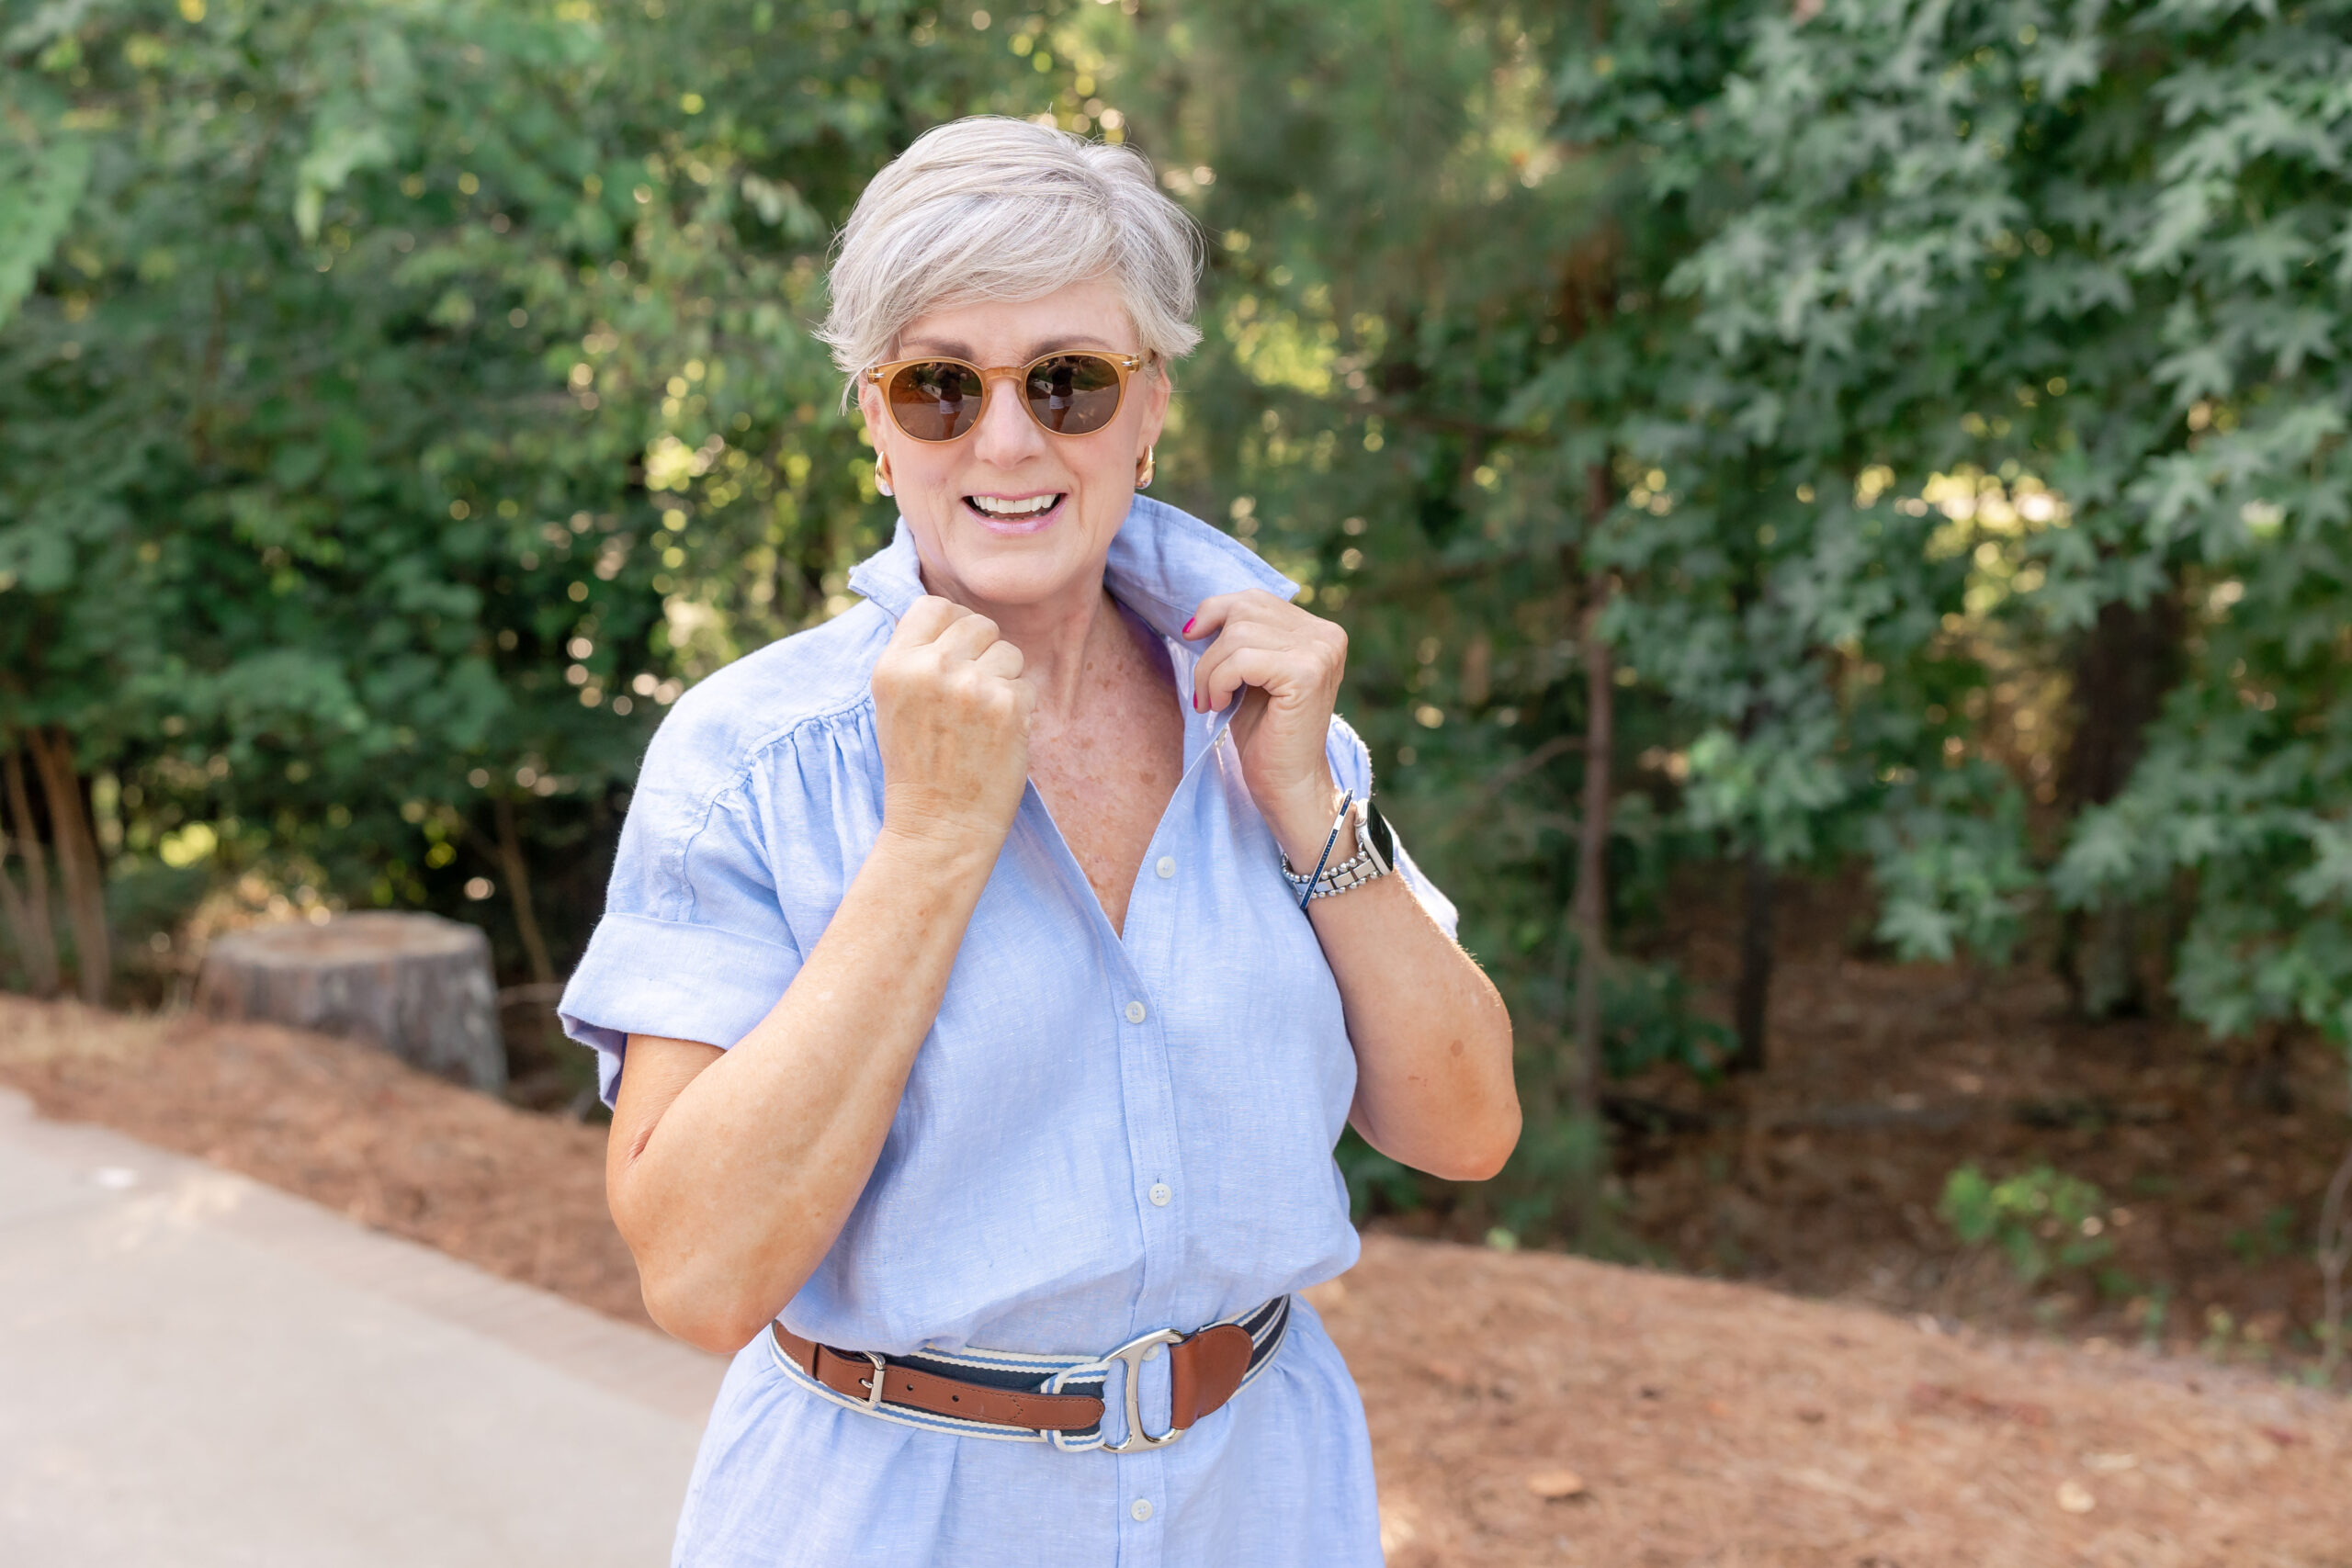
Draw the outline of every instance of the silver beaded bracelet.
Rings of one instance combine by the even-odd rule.
[[[1302,913],[1311,900],[1347,892],[1388,874],[1394,862],[1393,836],[1369,796],[1363,802],[1363,811],[1358,815],[1351,793],[1345,795],[1313,874],[1301,876],[1283,857],[1283,873],[1299,897]],[[1334,866],[1329,860],[1340,833],[1353,820],[1356,831],[1356,853]]]

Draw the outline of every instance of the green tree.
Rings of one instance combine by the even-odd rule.
[[[35,853],[53,815],[60,869],[73,871],[70,795],[112,852],[119,903],[164,861],[244,867],[377,904],[461,908],[496,884],[508,966],[549,980],[593,915],[616,814],[657,710],[710,664],[823,614],[843,568],[881,536],[869,468],[836,406],[837,377],[807,333],[829,234],[869,174],[927,124],[978,108],[1035,110],[1075,86],[1076,68],[919,6],[877,4],[835,13],[749,3],[691,7],[471,0],[119,4],[44,7],[0,38],[7,107],[0,232],[0,734],[65,749],[70,778],[17,837]]]
[[[1834,521],[1848,494],[1902,498],[1873,570],[1917,575],[1891,596],[1914,668],[1951,667],[2095,642],[2116,615],[2187,605],[2179,678],[2112,798],[2085,800],[2049,883],[2063,902],[2155,895],[2187,874],[2193,912],[2176,963],[2180,1002],[2221,1033],[2295,1018],[2352,1041],[2352,969],[2340,840],[2346,789],[2342,671],[2352,622],[2343,462],[2347,289],[2344,6],[1834,4],[1760,19],[1722,86],[1679,126],[1643,130],[1660,186],[1713,174],[1738,194],[1671,282],[1692,307],[1690,363],[1725,389],[1721,404]],[[1876,823],[1888,935],[1911,953],[1992,935],[2019,861],[2013,781],[1969,773],[1974,738],[1946,735],[1955,766]],[[1889,671],[1879,723],[1898,726],[1939,694],[1893,679],[1896,660],[1871,655]],[[1683,19],[1662,6],[1628,58],[1686,43]]]

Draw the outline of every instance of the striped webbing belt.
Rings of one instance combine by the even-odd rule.
[[[1232,1347],[1238,1379],[1217,1377],[1212,1403],[1196,1399],[1191,1420],[1206,1415],[1256,1379],[1281,1347],[1290,1317],[1290,1298],[1283,1294],[1241,1314],[1193,1332],[1153,1331],[1100,1356],[1067,1356],[960,1348],[952,1351],[925,1348],[898,1358],[837,1350],[801,1339],[776,1324],[767,1341],[779,1369],[818,1396],[881,1419],[934,1431],[1001,1440],[1051,1443],[1065,1451],[1129,1452],[1164,1446],[1188,1428],[1182,1424],[1158,1435],[1148,1431],[1140,1413],[1138,1385],[1143,1366],[1167,1349],[1173,1364],[1193,1348]],[[1079,1427],[1073,1417],[1017,1424],[969,1418],[915,1404],[902,1390],[921,1384],[934,1405],[941,1387],[970,1389],[986,1397],[973,1402],[1020,1411],[1025,1396],[1047,1396],[1034,1403],[1085,1411],[1091,1422]],[[1105,1432],[1105,1415],[1115,1408],[1125,1416],[1124,1431]],[[1124,1369],[1116,1405],[1110,1387],[1114,1367]]]

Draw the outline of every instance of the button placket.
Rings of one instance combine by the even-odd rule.
[[[1117,1458],[1119,1508],[1126,1522],[1116,1527],[1121,1538],[1116,1558],[1122,1568],[1161,1568],[1170,1546],[1159,1516],[1174,1502],[1167,1462],[1169,1450],[1148,1450]]]
[[[1122,1021],[1114,1024],[1119,1055],[1131,1187],[1136,1198],[1142,1274],[1133,1309],[1132,1332],[1170,1326],[1166,1316],[1181,1269],[1182,1226],[1173,1223],[1173,1187],[1183,1179],[1178,1150],[1175,1091],[1165,1033],[1166,1019],[1154,986],[1164,977],[1149,973],[1142,957],[1158,950],[1157,938],[1130,930],[1129,938],[1143,937],[1133,948],[1123,942],[1108,976],[1114,1007]],[[1152,915],[1155,924],[1170,918],[1164,908]],[[1168,1189],[1168,1201],[1159,1200],[1154,1186]]]
[[[1215,840],[1203,817],[1215,815],[1208,747],[1191,744],[1194,737],[1222,726],[1203,725],[1199,730],[1188,726],[1187,764],[1145,862],[1167,888],[1159,897],[1137,897],[1131,903],[1125,934],[1110,950],[1109,982],[1121,1067],[1129,1159],[1137,1207],[1143,1269],[1134,1309],[1134,1331],[1164,1326],[1181,1266],[1182,1226],[1172,1201],[1184,1175],[1177,1143],[1176,1089],[1166,1033],[1168,997],[1160,988],[1182,987],[1175,968],[1177,931],[1196,879],[1175,880],[1180,862],[1191,867],[1204,836]],[[1123,1458],[1125,1465],[1145,1456]]]

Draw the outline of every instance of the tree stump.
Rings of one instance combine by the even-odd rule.
[[[487,938],[477,927],[426,914],[364,913],[338,917],[322,924],[286,923],[224,935],[211,943],[199,978],[197,1005],[213,1017],[254,1019],[368,1040],[415,1066],[487,1091],[503,1089],[507,1077]]]

